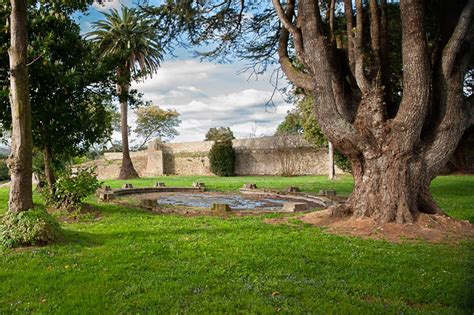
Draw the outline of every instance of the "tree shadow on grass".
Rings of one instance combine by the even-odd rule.
[[[103,214],[135,214],[139,212],[142,213],[149,213],[149,211],[134,205],[120,204],[110,202],[111,203],[109,203],[97,201],[88,203],[88,204],[93,207],[99,212]]]
[[[66,246],[93,247],[100,246],[105,244],[114,237],[112,235],[105,233],[95,233],[65,229],[63,228],[63,235],[62,239],[57,242],[56,245],[61,246]]]
[[[164,226],[155,231],[145,230],[127,230],[102,233],[80,231],[63,228],[64,237],[60,241],[55,244],[59,246],[67,246],[94,247],[115,243],[120,246],[122,239],[127,239],[128,243],[141,242],[151,239],[161,239],[165,240],[171,237],[175,237],[179,238],[185,236],[200,235],[206,238],[214,238],[220,235],[226,235],[238,232],[231,226],[221,227],[213,227],[207,228],[203,226],[188,227]],[[238,233],[250,233],[251,228],[247,228],[239,228]]]

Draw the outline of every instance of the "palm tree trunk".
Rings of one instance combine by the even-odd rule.
[[[124,71],[119,70],[118,73],[119,82],[116,86],[117,94],[119,96],[121,113],[121,124],[122,146],[122,163],[118,179],[125,179],[138,178],[139,176],[134,167],[130,156],[128,134],[128,105],[127,98],[129,87],[128,83],[123,83],[123,77]]]
[[[10,156],[8,160],[8,164],[11,174],[11,178],[9,202],[9,211],[14,212],[20,212],[33,208],[32,191],[32,144],[31,121],[31,110],[29,102],[29,92],[27,62],[27,0],[11,0],[11,14],[10,18],[11,26],[11,46],[9,50],[10,68],[10,98],[12,118],[12,139]]]

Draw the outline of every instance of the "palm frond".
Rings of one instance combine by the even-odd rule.
[[[92,23],[93,30],[86,35],[86,37],[97,44],[102,56],[119,58],[122,65],[130,67],[128,70],[134,74],[138,71],[145,75],[151,75],[156,72],[162,62],[165,51],[158,41],[156,31],[149,19],[141,18],[135,9],[131,9],[123,6],[120,11],[113,9],[108,13],[103,13],[104,19]]]

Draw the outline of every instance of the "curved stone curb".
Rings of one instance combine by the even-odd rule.
[[[242,188],[244,189],[240,189],[240,192],[244,194],[262,195],[267,196],[282,198],[288,198],[305,201],[312,202],[325,208],[334,205],[338,203],[328,198],[323,197],[319,197],[306,194],[293,193],[289,194],[280,194],[275,192],[271,192],[263,190],[251,189],[246,189]]]
[[[142,188],[124,188],[108,190],[103,188],[99,189],[97,193],[99,198],[104,201],[114,199],[118,196],[122,196],[127,195],[148,193],[163,192],[202,192],[206,190],[202,187],[144,187]]]

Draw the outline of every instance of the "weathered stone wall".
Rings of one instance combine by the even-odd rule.
[[[110,156],[104,156],[103,158],[99,159],[79,165],[79,167],[95,167],[98,179],[102,180],[107,179],[117,179],[120,172],[121,162],[121,152],[120,155]],[[149,176],[146,172],[147,166],[147,156],[132,156],[133,164],[138,173],[140,177]],[[105,154],[108,155],[108,153]]]
[[[325,149],[318,149],[313,147],[300,136],[279,138],[273,137],[265,137],[250,139],[237,139],[232,142],[236,152],[236,175],[278,175],[282,174],[293,175],[303,175],[326,174],[328,161]],[[181,175],[211,175],[208,154],[214,142],[210,141],[179,143],[163,143],[151,141],[146,151],[132,152],[131,156],[135,167],[140,176],[158,176],[166,174]],[[114,178],[118,176],[120,167],[121,153],[106,153],[101,162],[96,162],[99,178]],[[342,173],[342,171],[336,168],[336,173]]]

